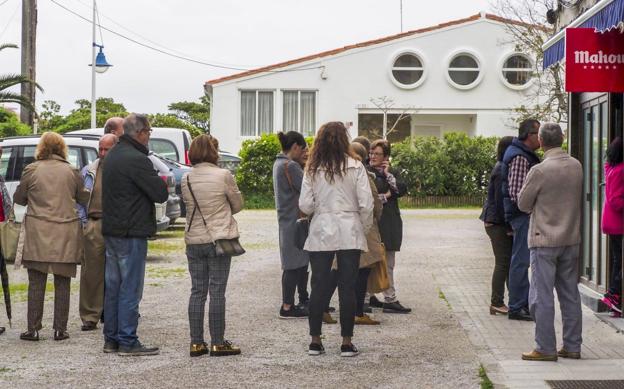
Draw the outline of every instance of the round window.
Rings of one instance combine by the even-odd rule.
[[[392,64],[391,72],[392,78],[396,85],[403,88],[414,88],[424,81],[424,73],[425,71],[423,62],[419,56],[412,52],[408,53],[403,53],[397,56]]]
[[[503,62],[502,69],[502,73],[503,81],[509,86],[513,88],[521,88],[527,86],[532,79],[533,71],[532,67],[533,67],[532,61],[526,56],[522,54],[512,54]]]
[[[467,89],[476,85],[480,79],[481,71],[478,59],[473,55],[466,53],[462,53],[454,56],[449,63],[448,74],[451,82],[456,86],[462,89]]]

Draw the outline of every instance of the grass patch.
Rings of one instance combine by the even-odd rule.
[[[253,250],[263,250],[274,249],[278,247],[278,244],[275,242],[256,242],[252,243],[243,243],[243,247],[248,251]]]
[[[244,205],[245,209],[255,209],[259,210],[263,209],[267,209],[271,210],[275,209],[275,202],[274,198],[272,194],[260,194],[251,193],[247,194],[244,194]]]
[[[157,240],[153,241],[148,241],[148,253],[153,254],[174,254],[178,253],[183,254],[185,253],[185,245],[183,240]]]
[[[162,278],[181,277],[187,274],[187,269],[180,267],[176,268],[158,267],[151,266],[147,268],[147,276],[150,278]]]
[[[159,238],[155,241],[151,242],[155,242],[161,239],[183,238],[185,233],[184,228],[170,228],[166,230],[159,233],[158,232],[157,238]]]
[[[448,300],[445,295],[441,289],[438,289],[438,297],[443,300],[444,300],[448,308],[451,309],[451,306]]]
[[[495,387],[494,386],[492,382],[487,375],[487,374],[486,370],[482,364],[481,364],[479,368],[479,376],[481,380],[480,385],[481,389],[492,389]]]
[[[12,302],[20,302],[27,301],[28,297],[28,283],[16,283],[12,284],[9,284],[9,288]],[[46,282],[46,295],[54,293],[54,284],[51,282]]]
[[[16,371],[17,370],[6,367],[0,367],[0,374],[2,374],[11,373]]]
[[[162,287],[163,285],[162,283],[154,282],[150,283],[148,283],[148,286],[155,287]]]

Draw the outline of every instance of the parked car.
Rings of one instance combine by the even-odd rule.
[[[2,155],[0,159],[0,173],[5,179],[8,192],[12,196],[20,180],[23,168],[35,160],[35,152],[40,136],[32,136],[12,137],[0,139],[0,147],[2,147]],[[75,168],[80,169],[96,160],[98,156],[98,149],[99,137],[87,135],[71,135],[65,134],[64,139],[68,147],[68,160]],[[151,160],[159,174],[169,185],[169,199],[167,203],[155,204],[156,210],[155,214],[158,232],[167,229],[170,224],[170,220],[166,213],[168,202],[178,202],[178,217],[180,199],[175,193],[175,180],[172,173],[167,167],[162,165],[156,156],[151,156]],[[16,221],[22,221],[26,207],[15,205]]]
[[[149,144],[149,149],[154,152],[167,158],[189,166],[188,153],[191,140],[191,136],[188,130],[175,128],[167,128],[153,127]],[[95,128],[69,132],[68,134],[81,134],[96,135],[100,136],[104,134],[103,128]]]
[[[155,168],[159,173],[160,176],[167,184],[169,196],[166,205],[166,215],[170,220],[170,225],[174,225],[177,218],[181,217],[181,207],[182,202],[179,193],[177,193],[176,184],[177,180],[173,171],[168,165],[163,162],[164,158],[155,153],[151,152],[148,156]]]

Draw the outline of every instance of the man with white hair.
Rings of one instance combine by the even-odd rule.
[[[535,341],[537,346],[533,351],[521,354],[523,360],[555,361],[560,357],[565,358],[580,359],[582,336],[582,316],[580,295],[577,287],[579,251],[581,239],[580,230],[583,172],[580,162],[569,155],[561,148],[564,136],[559,124],[546,123],[539,130],[539,142],[545,153],[543,162],[531,168],[519,195],[518,207],[521,211],[531,214],[528,237],[528,243],[532,276],[529,294],[529,310],[535,321]],[[563,347],[557,352],[554,319],[555,314],[553,288],[556,289],[560,305],[563,324]]]
[[[78,210],[83,226],[83,233],[84,255],[81,265],[79,311],[82,322],[82,331],[90,331],[95,330],[102,315],[104,300],[104,286],[105,252],[104,239],[102,233],[102,169],[103,161],[110,150],[117,144],[118,140],[116,136],[110,133],[101,137],[99,141],[98,159],[83,168],[81,173],[86,187],[91,192],[87,206],[78,205]]]

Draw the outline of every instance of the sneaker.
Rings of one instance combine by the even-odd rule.
[[[399,301],[397,299],[397,301],[390,303],[384,303],[383,306],[383,312],[386,313],[397,313],[406,314],[411,312],[412,310],[411,308],[407,308],[401,305]]]
[[[325,350],[322,344],[312,343],[310,343],[308,353],[308,355],[313,356],[317,356],[325,353]]]
[[[132,346],[120,346],[118,350],[118,355],[123,356],[144,356],[159,355],[159,347],[148,347],[143,345],[138,341]]]
[[[359,325],[380,325],[380,322],[373,319],[369,316],[366,314],[361,315],[363,316],[355,316],[355,319],[354,324]]]
[[[21,340],[34,341],[39,341],[39,336],[38,331],[34,331],[30,332],[31,331],[27,331],[25,332],[20,334],[20,338]]]
[[[210,349],[210,356],[227,356],[238,355],[242,353],[239,347],[235,346],[228,340],[224,340],[223,344],[219,345],[212,345]]]
[[[370,297],[369,302],[369,306],[375,308],[382,308],[384,307],[384,303],[377,299],[374,295]]]
[[[329,312],[324,312],[323,315],[322,319],[323,323],[328,324],[336,324],[337,322],[338,321],[334,319]]]
[[[297,304],[298,307],[302,309],[309,309],[309,299],[304,301],[299,301],[299,304]]]
[[[359,354],[359,350],[352,344],[348,344],[350,345],[342,345],[341,348],[341,357],[353,357]]]
[[[103,347],[103,352],[106,353],[114,353],[118,352],[119,346],[117,342],[113,341],[105,341],[105,343]]]
[[[279,313],[279,318],[284,319],[303,319],[307,317],[308,316],[308,312],[298,306],[290,306],[292,307],[288,310],[284,310],[281,306]]]
[[[207,344],[204,342],[197,344],[191,344],[190,347],[190,357],[196,357],[207,354],[209,353],[209,349]]]

